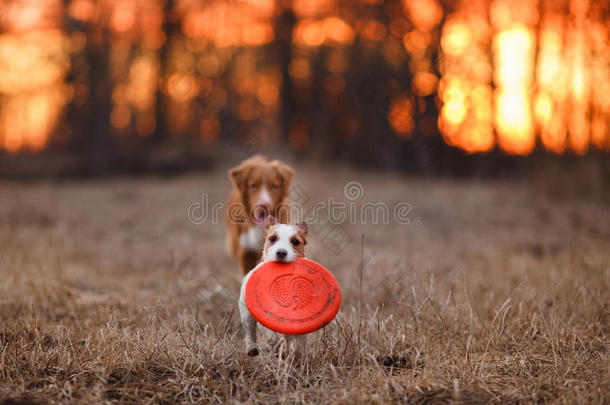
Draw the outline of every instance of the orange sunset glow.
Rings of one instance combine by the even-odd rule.
[[[85,56],[101,49],[109,62],[105,80],[110,105],[108,118],[113,138],[150,137],[163,125],[170,136],[194,136],[206,142],[218,142],[223,131],[222,113],[255,126],[257,136],[264,140],[276,138],[281,114],[287,110],[281,103],[314,103],[321,97],[339,126],[342,139],[364,128],[358,113],[350,110],[348,98],[358,95],[354,82],[359,65],[374,66],[371,58],[378,58],[392,77],[379,77],[386,101],[380,114],[395,138],[406,141],[419,134],[442,137],[445,143],[471,153],[485,153],[497,148],[509,154],[527,155],[539,148],[557,154],[584,154],[591,150],[610,151],[610,32],[609,5],[588,0],[458,0],[449,7],[441,0],[410,0],[349,2],[341,0],[242,0],[236,1],[144,0],[2,0],[0,10],[0,149],[10,153],[37,152],[52,144],[65,142],[80,129],[68,129],[68,113],[86,107],[95,93]],[[299,111],[283,126],[292,131],[288,143],[300,151],[309,148],[312,119]],[[280,49],[290,58],[280,63],[271,56]],[[160,107],[167,118],[159,119]],[[282,91],[290,87],[292,96]]]

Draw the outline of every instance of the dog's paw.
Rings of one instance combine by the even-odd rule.
[[[257,347],[254,347],[247,350],[247,355],[251,357],[254,357],[259,355],[259,351]]]

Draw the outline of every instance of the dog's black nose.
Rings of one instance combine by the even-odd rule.
[[[278,259],[282,259],[286,258],[287,254],[287,251],[284,249],[278,249],[276,253],[276,255]]]

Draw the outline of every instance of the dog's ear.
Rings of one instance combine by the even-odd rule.
[[[270,228],[272,226],[277,224],[278,222],[278,220],[273,216],[268,216],[265,222],[265,228],[266,230]]]
[[[229,178],[236,190],[243,192],[245,184],[245,173],[249,165],[243,162],[241,164],[229,170],[228,173]]]
[[[270,162],[270,165],[277,170],[278,174],[282,177],[284,189],[286,192],[289,188],[294,174],[294,170],[289,166],[277,160],[275,160]]]
[[[302,233],[306,236],[308,232],[308,227],[307,223],[303,221],[297,224],[296,225],[297,229],[298,227]]]

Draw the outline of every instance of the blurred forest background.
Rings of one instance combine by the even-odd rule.
[[[0,404],[94,403],[610,403],[610,25],[609,0],[0,0],[0,381]],[[246,356],[237,302],[242,277],[232,257],[222,254],[226,231],[216,216],[231,187],[225,170],[256,152],[292,164],[297,174],[290,195],[310,224],[306,255],[331,270],[341,286],[342,308],[336,320],[311,337],[303,364],[280,360],[266,345],[254,360]],[[331,205],[351,218],[340,223],[331,219]],[[359,195],[351,195],[349,185],[357,185]]]
[[[610,142],[610,2],[583,0],[291,0],[0,0],[0,175],[101,174],[120,172],[176,171],[209,167],[222,160],[234,160],[261,151],[288,151],[291,159],[301,158],[339,161],[428,174],[465,171],[474,168],[493,171],[516,159],[574,161],[585,155],[606,165]]]

